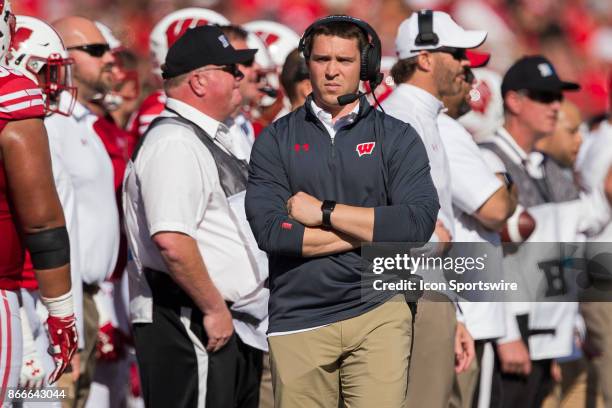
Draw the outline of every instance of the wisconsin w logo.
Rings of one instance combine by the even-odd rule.
[[[375,142],[367,142],[365,143],[361,143],[356,146],[356,150],[359,156],[360,157],[367,154],[367,155],[371,154],[375,146]]]

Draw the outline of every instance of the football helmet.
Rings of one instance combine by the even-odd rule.
[[[11,45],[11,50],[8,62],[9,67],[16,70],[31,79],[41,87],[44,93],[46,114],[59,113],[68,116],[72,113],[76,99],[77,88],[72,83],[72,74],[71,67],[74,61],[69,57],[61,38],[53,28],[42,20],[32,17],[18,15],[16,19],[16,26]],[[60,103],[67,94],[71,97]]]
[[[9,0],[0,0],[0,59],[4,64],[8,55],[7,55],[10,50],[11,43],[15,28],[15,17],[12,12],[11,5]]]
[[[289,53],[298,47],[300,36],[294,31],[285,25],[272,21],[260,20],[244,23],[243,28],[258,35],[267,46],[279,73]]]
[[[177,39],[184,34],[187,29],[202,25],[228,25],[231,23],[225,17],[218,13],[209,9],[192,7],[178,10],[169,14],[160,20],[154,27],[150,35],[150,47],[153,63],[153,69],[156,74],[161,75],[161,67],[165,60],[168,50]]]

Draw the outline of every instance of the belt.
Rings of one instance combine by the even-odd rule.
[[[84,282],[82,284],[83,292],[91,295],[95,295],[99,290],[99,285],[97,284],[88,284]]]
[[[186,307],[198,310],[200,310],[191,298],[172,278],[169,274],[164,272],[144,267],[144,273],[153,295],[153,302],[158,305],[169,307],[174,309],[182,307]],[[230,309],[234,302],[226,301],[226,304],[230,310],[232,317],[237,320],[250,324],[256,327],[261,323],[261,320],[246,312],[241,311],[237,311]]]

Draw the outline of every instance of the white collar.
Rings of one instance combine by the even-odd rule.
[[[70,93],[64,91],[61,96],[60,101],[60,108],[67,111],[71,104],[74,100],[74,107],[71,115],[77,122],[81,121],[89,115],[95,115],[88,108],[76,99],[74,99]]]
[[[166,106],[192,122],[206,132],[212,139],[216,138],[218,129],[220,122],[214,119],[184,102],[173,98],[168,98],[166,102]]]
[[[311,101],[311,107],[316,117],[327,126],[337,129],[348,124],[352,123],[355,119],[358,113],[360,105],[358,102],[352,111],[346,115],[338,119],[335,124],[333,124],[332,115],[316,104],[313,97]]]
[[[496,135],[504,141],[496,143],[514,162],[523,166],[533,178],[543,178],[543,171],[542,166],[545,156],[538,152],[534,151],[528,154],[519,146],[509,132],[503,126],[497,129]]]
[[[396,89],[396,91],[403,95],[408,99],[416,106],[420,105],[432,118],[436,118],[445,108],[443,103],[437,98],[430,93],[419,87],[406,83],[401,83]]]
[[[505,127],[501,126],[503,127],[498,128],[496,133],[500,137],[512,148],[507,151],[513,152],[510,154],[514,155],[518,162],[529,161],[529,155],[524,151],[522,147],[517,144],[515,140]]]

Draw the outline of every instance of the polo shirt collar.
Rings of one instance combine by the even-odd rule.
[[[332,114],[326,111],[315,103],[314,98],[311,101],[311,108],[314,114],[319,120],[325,124],[330,127],[338,128],[353,123],[359,112],[360,107],[360,103],[357,103],[353,110],[345,116],[341,117],[337,120],[335,124],[332,121]]]
[[[204,113],[181,101],[173,98],[167,98],[166,107],[176,112],[181,116],[195,124],[203,130],[213,139],[217,138],[217,133],[220,123],[220,122],[212,118]]]
[[[402,82],[396,89],[405,99],[409,100],[415,106],[425,111],[430,117],[435,118],[445,109],[444,104],[434,96],[428,92],[416,86]]]

